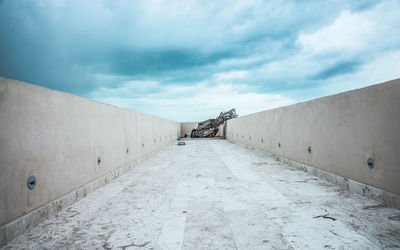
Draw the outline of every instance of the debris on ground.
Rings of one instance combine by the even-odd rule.
[[[133,243],[128,245],[117,247],[125,250],[126,248],[137,247],[141,248],[146,246],[146,245],[150,243],[150,241],[147,241],[142,244],[137,244]]]
[[[191,135],[192,138],[206,138],[215,137],[218,132],[218,127],[223,124],[224,124],[225,121],[238,117],[237,113],[236,115],[236,111],[234,108],[226,112],[221,112],[219,116],[217,118],[213,119],[209,119],[198,124],[197,128],[192,130]]]
[[[394,215],[396,216],[392,216],[388,217],[388,219],[393,220],[400,221],[400,215]]]
[[[366,206],[362,208],[363,210],[372,209],[380,208],[384,208],[388,207],[384,204],[377,204],[379,205]]]
[[[186,145],[187,144],[183,141],[179,141],[177,145],[180,146]]]
[[[328,216],[330,214],[324,214],[326,215],[321,215],[313,217],[314,218],[321,218],[330,219],[334,221],[336,221],[336,218],[335,218]]]

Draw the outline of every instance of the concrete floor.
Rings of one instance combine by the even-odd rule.
[[[386,207],[371,199],[355,194],[351,194],[326,181],[275,161],[261,151],[251,150],[225,140],[188,140],[186,146],[169,145],[149,160],[143,163],[113,182],[103,187],[9,243],[5,248],[28,249],[71,249],[134,249],[138,248],[151,249],[329,249],[367,249],[400,248],[400,210]]]

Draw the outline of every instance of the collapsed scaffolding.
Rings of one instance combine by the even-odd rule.
[[[219,130],[219,126],[220,126],[226,122],[224,121],[238,117],[236,113],[236,109],[234,108],[226,112],[221,112],[220,114],[217,118],[213,119],[209,119],[205,121],[199,123],[196,129],[193,129],[191,133],[191,138],[206,138],[215,137]]]

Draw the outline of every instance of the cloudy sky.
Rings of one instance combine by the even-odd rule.
[[[0,75],[6,77],[28,82],[103,102],[137,110],[179,121],[199,121],[217,116],[219,112],[234,107],[242,115],[362,87],[400,77],[400,1],[323,1],[245,0],[241,1],[139,0],[0,0]]]

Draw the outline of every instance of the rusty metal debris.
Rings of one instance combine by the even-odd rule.
[[[223,124],[224,124],[224,122],[230,119],[238,117],[237,113],[236,115],[236,111],[234,108],[226,112],[221,112],[219,116],[217,118],[213,119],[209,119],[198,124],[197,128],[192,130],[191,135],[192,138],[206,138],[215,137],[218,132],[218,127]]]

